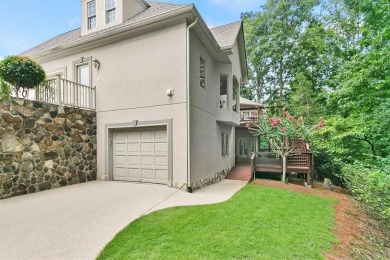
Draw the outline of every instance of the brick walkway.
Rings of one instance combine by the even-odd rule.
[[[238,180],[246,181],[248,182],[250,181],[252,176],[251,173],[251,166],[249,165],[236,165],[230,172],[226,177],[225,179]]]

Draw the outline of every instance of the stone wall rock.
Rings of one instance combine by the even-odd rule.
[[[96,150],[96,113],[92,111],[20,99],[12,99],[8,101],[1,100],[0,111],[0,199],[31,193],[88,181],[96,180],[97,169]]]

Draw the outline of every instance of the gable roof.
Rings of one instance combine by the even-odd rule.
[[[240,96],[240,108],[243,109],[253,109],[258,108],[263,106],[259,103],[245,98]]]
[[[76,42],[92,35],[100,34],[103,32],[115,29],[122,26],[138,22],[144,20],[166,13],[185,7],[192,6],[189,4],[176,4],[156,2],[151,2],[147,2],[150,6],[146,10],[127,20],[121,24],[110,27],[82,37],[81,34],[81,28],[76,29],[59,35],[40,44],[32,48],[21,53],[20,55],[27,55],[27,56],[35,54],[59,47],[63,46],[70,43]]]
[[[243,22],[239,21],[234,23],[226,24],[221,26],[210,28],[210,30],[221,48],[226,47],[232,46],[236,40],[242,23]]]

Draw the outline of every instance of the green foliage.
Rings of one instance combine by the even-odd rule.
[[[41,66],[29,58],[20,56],[9,56],[0,62],[0,77],[10,84],[14,87],[15,93],[18,93],[19,89],[23,89],[23,91],[34,88],[44,81],[46,76],[45,72]]]
[[[251,184],[245,186],[228,201],[221,203],[209,205],[170,208],[152,213],[135,220],[115,236],[111,242],[101,252],[97,259],[262,259],[286,259],[286,255],[291,259],[322,259],[324,251],[329,250],[336,239],[331,230],[334,223],[334,211],[332,205],[336,200],[317,196],[301,194],[282,189],[264,188]]]
[[[366,180],[362,174],[371,174],[382,171],[382,159],[390,156],[390,12],[389,0],[326,0],[314,1],[268,0],[259,13],[244,13],[246,39],[252,90],[266,103],[273,103],[284,94],[290,111],[310,118],[326,117],[326,127],[317,132],[314,141],[314,146],[318,152],[315,156],[315,168],[319,178],[329,178],[337,184],[339,173],[347,174],[346,169],[371,185],[378,177],[370,177]],[[348,185],[351,189],[358,188],[356,182],[350,181]],[[381,194],[367,191],[373,199]],[[347,177],[352,180],[352,176]]]
[[[369,212],[373,213],[378,217],[383,220],[388,227],[390,227],[390,156],[389,158],[381,159],[379,166],[365,165],[360,163],[356,163],[352,165],[345,165],[342,170],[341,177],[344,181],[346,185],[351,191],[357,200],[361,202],[364,206],[368,208]]]
[[[12,90],[10,85],[1,78],[0,79],[0,99],[3,100],[8,100],[10,98]]]
[[[291,1],[283,0],[268,0],[259,13],[246,13],[242,15],[244,21],[249,68],[250,70],[249,76],[251,77],[250,84],[257,96],[257,100],[262,100],[272,104],[284,102],[286,97],[286,91],[291,85],[296,73],[300,70],[299,61],[306,56],[300,54],[304,48],[300,43],[301,39],[307,30],[308,26],[316,21],[312,11],[319,1],[315,0],[300,1],[296,0]]]

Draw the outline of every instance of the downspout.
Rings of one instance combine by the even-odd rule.
[[[190,170],[191,167],[190,162],[190,151],[191,153],[190,146],[190,78],[189,80],[190,71],[189,73],[190,67],[190,29],[195,26],[198,21],[197,17],[196,20],[191,24],[187,27],[186,38],[187,52],[186,81],[186,98],[187,100],[186,105],[187,127],[187,192],[192,193]]]

